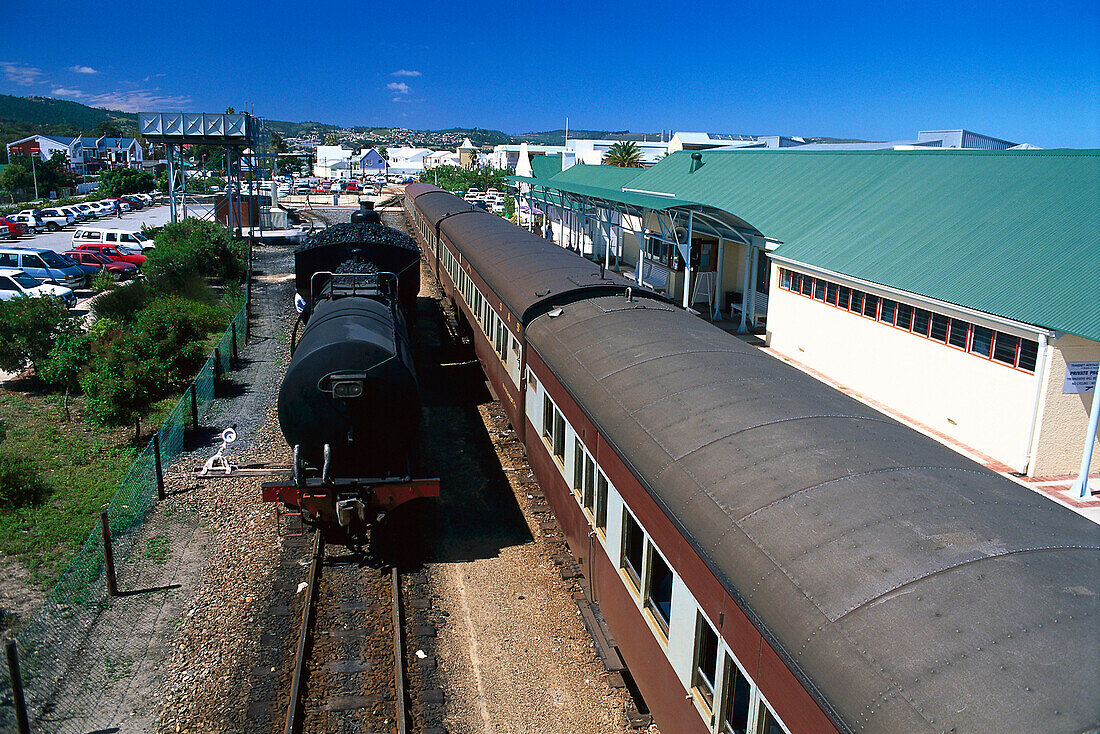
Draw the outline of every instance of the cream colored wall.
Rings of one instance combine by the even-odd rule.
[[[1067,362],[1100,362],[1100,343],[1071,335],[1065,335],[1050,342],[1050,365],[1042,403],[1036,449],[1029,474],[1035,476],[1073,475],[1078,472],[1083,452],[1093,393],[1062,394]],[[1096,441],[1090,471],[1100,472],[1100,441]]]
[[[1035,376],[912,334],[777,287],[778,268],[773,267],[768,309],[768,344],[778,351],[822,373],[846,387],[922,423],[1016,469],[1022,469],[1034,398]]]

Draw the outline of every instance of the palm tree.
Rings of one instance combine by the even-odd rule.
[[[642,153],[636,144],[631,141],[621,141],[611,146],[601,161],[605,165],[620,167],[641,167]]]

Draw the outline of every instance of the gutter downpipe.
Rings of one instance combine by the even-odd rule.
[[[644,257],[646,222],[648,215],[648,210],[642,207],[639,229],[634,231],[634,235],[639,249],[636,267],[635,279],[640,287],[642,284],[642,278]]]
[[[751,290],[747,291],[749,295],[748,302],[748,311],[749,331],[755,324],[756,291],[755,282],[761,256],[764,251],[764,248],[753,248],[750,272]]]
[[[1097,435],[1098,423],[1100,419],[1100,384],[1094,385],[1088,429],[1086,433],[1086,438],[1079,473],[1070,490],[1071,495],[1076,494],[1079,499],[1088,499],[1090,496],[1088,476],[1093,454],[1094,447]],[[1100,374],[1098,374],[1098,384],[1100,381]]]
[[[691,278],[692,274],[691,261],[691,253],[693,226],[693,210],[689,210],[689,217],[687,233],[687,251],[685,260],[684,292],[682,305],[684,309],[690,308],[691,292]],[[673,223],[673,232],[675,237],[675,228]]]
[[[1025,453],[1020,472],[1026,476],[1029,471],[1032,457],[1033,445],[1037,427],[1037,421],[1043,388],[1048,378],[1045,373],[1047,361],[1048,335],[1045,331],[1039,334],[1039,363],[1036,370],[1036,381],[1027,441],[1025,445]]]
[[[721,287],[723,272],[724,248],[726,240],[719,236],[718,243],[718,258],[713,310],[711,320],[722,320],[722,315]]]
[[[746,244],[746,253],[744,267],[743,289],[741,307],[741,320],[737,330],[740,334],[747,331],[746,321],[749,302],[749,283],[755,236]]]

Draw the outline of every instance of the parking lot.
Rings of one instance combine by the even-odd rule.
[[[170,209],[165,203],[133,212],[123,213],[120,219],[112,216],[86,220],[85,222],[69,225],[56,232],[43,232],[34,236],[24,236],[14,240],[10,239],[0,241],[0,247],[12,246],[46,248],[60,253],[72,249],[72,232],[79,227],[94,227],[131,230],[140,230],[142,226],[160,226],[168,222],[170,217]],[[188,204],[188,216],[203,216],[208,213],[209,207]]]

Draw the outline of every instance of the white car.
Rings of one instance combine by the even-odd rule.
[[[28,231],[34,233],[40,233],[48,228],[46,222],[33,214],[27,214],[21,213],[6,217],[11,220],[23,224]]]
[[[40,210],[38,214],[48,223],[53,222],[57,224],[58,228],[75,223],[76,220],[73,214],[59,207],[53,207]],[[26,210],[20,213],[25,213],[31,210]]]
[[[90,216],[75,207],[76,206],[68,205],[66,206],[58,207],[61,211],[65,212],[73,217],[75,221],[79,222],[89,218]]]
[[[68,308],[73,308],[76,304],[76,296],[71,289],[58,285],[41,283],[35,278],[21,270],[5,269],[0,269],[0,300],[9,300],[18,296],[38,297],[45,296],[53,296],[62,300]]]

